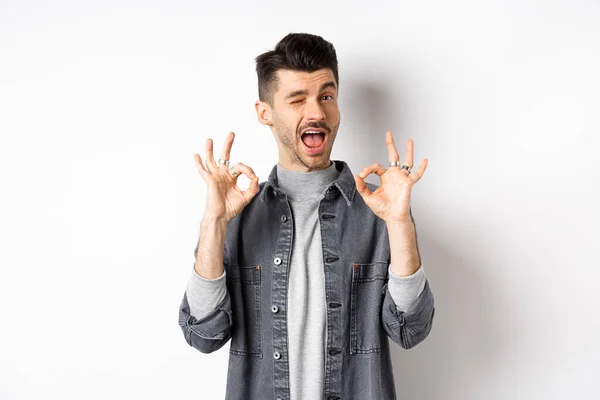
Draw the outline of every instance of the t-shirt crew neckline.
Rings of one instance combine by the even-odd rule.
[[[307,200],[314,200],[321,199],[324,195],[325,191],[330,184],[336,181],[340,173],[337,169],[333,159],[330,166],[322,170],[307,172],[301,172],[284,169],[278,162],[277,167],[277,181],[279,186],[286,194],[290,201]]]

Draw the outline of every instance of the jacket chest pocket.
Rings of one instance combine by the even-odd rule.
[[[388,262],[376,262],[374,263],[363,264],[357,263],[353,264],[351,303],[351,325],[350,350],[351,354],[370,353],[381,352],[381,339],[382,329],[380,316],[383,298],[383,290],[387,277]]]
[[[230,353],[244,356],[261,357],[261,314],[260,305],[261,273],[259,265],[246,266],[236,265],[229,265],[227,269],[229,288],[228,288],[232,303],[233,322],[232,329],[232,337],[230,347]]]

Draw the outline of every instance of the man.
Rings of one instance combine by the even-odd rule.
[[[410,204],[411,188],[425,172],[427,159],[411,174],[414,150],[412,140],[407,141],[407,152],[402,166],[390,131],[385,136],[390,160],[389,170],[373,163],[354,177],[345,161],[329,159],[340,122],[340,114],[337,101],[339,86],[337,59],[334,47],[321,37],[308,34],[289,34],[278,43],[275,49],[256,57],[260,99],[254,104],[259,122],[270,127],[278,144],[279,160],[266,182],[260,183],[251,167],[238,163],[229,169],[229,157],[234,139],[232,131],[227,137],[218,161],[214,160],[212,139],[207,139],[204,163],[198,154],[193,155],[199,172],[207,185],[207,201],[195,254],[196,262],[180,308],[179,322],[188,344],[204,353],[215,352],[231,339],[226,399],[345,399],[396,399],[388,337],[405,348],[412,348],[430,333],[435,303],[421,265]],[[247,191],[241,191],[235,182],[242,173],[252,180]],[[380,177],[380,186],[364,182],[372,172]]]

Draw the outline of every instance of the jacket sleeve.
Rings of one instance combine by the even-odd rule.
[[[226,292],[224,297],[220,303],[211,311],[199,319],[195,318],[190,311],[190,305],[185,291],[179,310],[179,325],[183,332],[186,341],[191,346],[203,353],[210,353],[219,349],[231,338],[231,329],[233,325],[233,319],[230,294]],[[227,250],[225,246],[224,253],[224,264],[228,263]],[[198,244],[194,252],[196,258],[199,244]]]
[[[396,306],[389,289],[389,280],[384,287],[385,294],[381,311],[381,318],[384,329],[387,334],[392,340],[407,350],[415,346],[427,337],[431,329],[435,310],[434,305],[434,299],[428,282],[426,279],[424,288],[420,293],[416,301],[406,310],[401,310]],[[410,216],[412,221],[415,226],[415,239],[419,260],[421,260],[420,253],[418,247],[418,240],[416,230],[416,224],[412,214],[412,209],[409,208]]]
[[[210,353],[219,349],[231,338],[231,328],[233,324],[230,295],[227,293],[223,301],[218,305],[216,309],[199,320],[191,315],[187,296],[184,292],[184,296],[179,311],[179,324],[183,332],[186,341],[191,346],[203,353]]]
[[[404,348],[409,349],[415,346],[427,337],[431,329],[435,310],[434,305],[434,298],[427,281],[423,290],[415,302],[408,310],[404,311],[398,310],[394,301],[386,284],[381,316],[384,329],[388,336],[395,342]]]

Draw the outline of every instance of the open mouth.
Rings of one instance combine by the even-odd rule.
[[[307,152],[312,153],[317,153],[321,151],[324,147],[326,142],[325,137],[326,137],[325,133],[321,130],[317,129],[311,129],[309,128],[302,134],[301,139]]]

